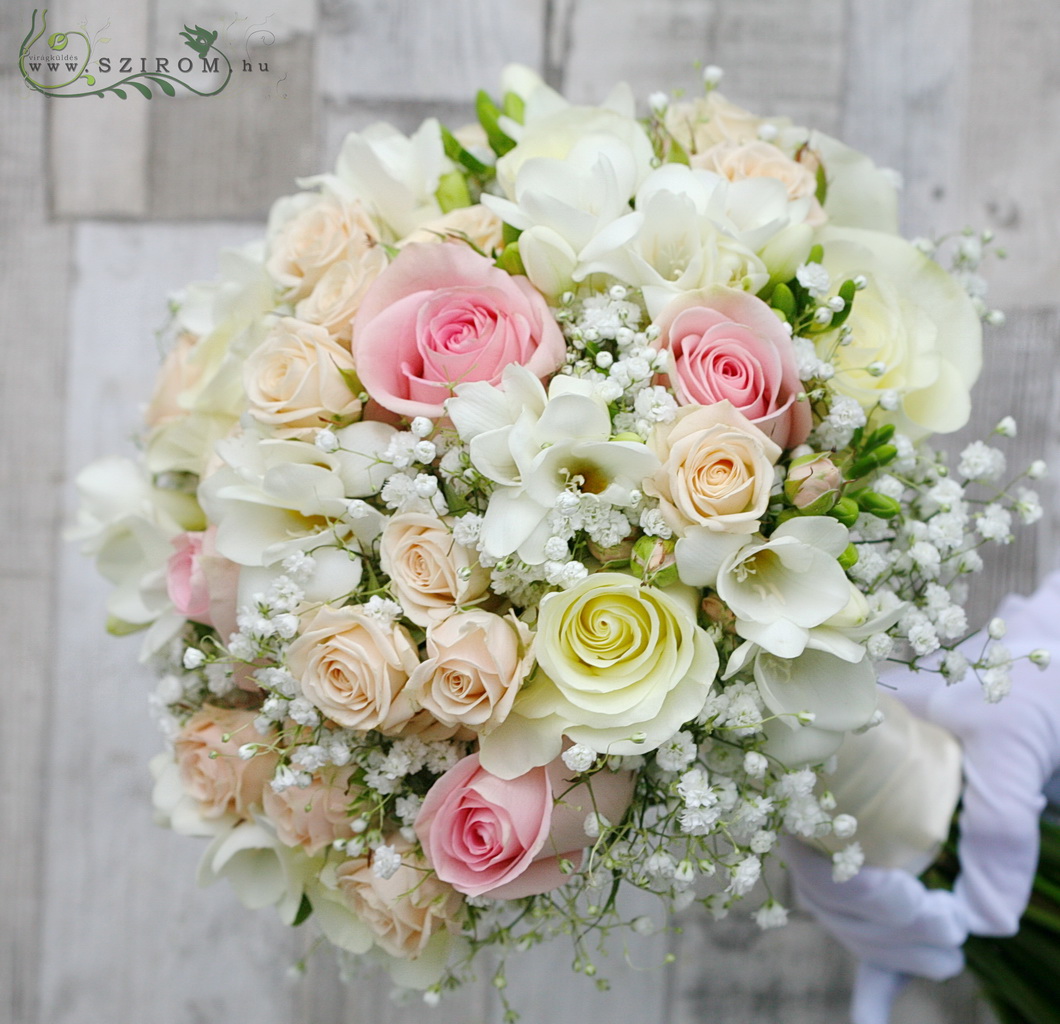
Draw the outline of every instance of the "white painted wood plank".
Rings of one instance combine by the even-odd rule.
[[[145,170],[148,153],[148,125],[151,103],[133,90],[125,101],[113,95],[59,99],[38,98],[49,105],[49,167],[54,211],[59,217],[140,216],[148,211]],[[109,14],[94,13],[90,22],[79,5],[63,0],[48,8],[48,32],[71,32],[84,20],[86,35],[109,40],[93,46],[92,57],[110,56],[116,67],[118,56],[149,56],[149,6],[126,4]],[[71,38],[69,49],[73,53],[82,41]]]
[[[0,261],[0,307],[3,311],[0,382],[0,631],[5,714],[0,721],[0,855],[0,1020],[16,1022],[36,1020],[36,975],[39,965],[41,872],[39,856],[44,804],[40,783],[47,754],[53,653],[61,641],[54,609],[55,536],[61,514],[62,422],[70,228],[44,224],[46,199],[40,161],[46,129],[44,99],[25,90],[17,74],[0,74],[0,235],[4,240]]]
[[[1012,256],[992,274],[994,300],[1003,307],[1056,305],[1060,263],[1060,93],[1056,79],[1057,55],[1060,50],[1060,6],[1027,0],[1007,0],[1003,3],[972,0],[973,41],[966,58],[971,74],[966,161],[969,205],[973,222],[994,228]]]
[[[450,0],[430,4],[415,0],[352,0],[327,9],[319,41],[318,80],[323,95],[330,100],[360,98],[470,100],[481,87],[496,94],[501,68],[510,61],[539,66],[543,50],[544,0]]]
[[[815,0],[797,5],[779,5],[773,0],[668,0],[649,4],[639,0],[564,0],[556,5],[551,24],[549,59],[553,76],[573,101],[599,103],[615,80],[627,80],[643,105],[651,92],[681,88],[693,95],[702,87],[698,65],[717,64],[727,72],[722,90],[730,100],[766,115],[784,114],[827,131],[835,131],[842,68],[843,0]]]

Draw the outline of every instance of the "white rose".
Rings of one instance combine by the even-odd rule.
[[[830,386],[855,399],[867,410],[875,408],[883,391],[897,391],[901,407],[888,417],[905,433],[915,437],[958,430],[967,423],[971,409],[969,392],[982,367],[982,338],[980,321],[968,296],[952,276],[905,240],[880,232],[827,227],[817,236],[824,249],[823,263],[834,282],[865,275],[869,285],[856,295],[847,324],[852,331],[850,345],[836,346],[834,332],[820,336],[819,346],[837,368]],[[884,372],[878,376],[869,373],[868,366],[882,363]]]

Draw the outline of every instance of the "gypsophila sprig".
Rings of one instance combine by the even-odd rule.
[[[141,460],[105,459],[82,472],[78,536],[117,587],[107,609],[113,633],[145,629],[144,651],[161,677],[148,702],[167,746],[155,763],[157,816],[180,831],[213,836],[204,878],[228,877],[291,925],[310,918],[347,959],[388,963],[432,1005],[490,958],[507,1019],[505,957],[556,938],[573,943],[572,967],[604,989],[608,936],[652,934],[694,902],[719,919],[742,904],[762,929],[787,918],[764,870],[784,836],[831,845],[835,878],[851,878],[863,861],[857,822],[827,789],[825,766],[847,735],[878,727],[877,669],[890,659],[938,672],[940,687],[975,672],[989,702],[1005,696],[1014,657],[1047,665],[1048,652],[1010,652],[999,627],[970,652],[964,592],[985,544],[1007,544],[1043,513],[1035,490],[1044,462],[1014,473],[1004,447],[1017,425],[1006,416],[988,440],[967,443],[952,468],[928,438],[964,427],[981,358],[981,320],[996,324],[979,270],[993,239],[972,232],[937,241],[904,241],[891,215],[894,180],[865,158],[844,159],[810,130],[741,110],[717,92],[721,69],[708,65],[698,98],[652,93],[643,122],[621,107],[572,107],[525,67],[504,72],[500,102],[479,93],[476,131],[453,131],[429,119],[410,139],[384,125],[348,136],[335,169],[274,204],[263,244],[227,254],[220,279],[188,288],[167,329],[168,353],[145,417]],[[858,195],[874,196],[873,231],[852,214]],[[660,899],[656,915],[628,908],[635,889]]]

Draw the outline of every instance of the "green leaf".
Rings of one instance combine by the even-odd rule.
[[[135,81],[130,81],[128,84],[139,91],[146,99],[150,100],[153,94],[150,88],[142,83]]]
[[[441,126],[441,131],[444,151],[451,160],[462,165],[472,174],[480,176],[488,175],[492,170],[490,166],[482,162],[466,149],[460,143],[448,128]]]
[[[109,616],[106,623],[106,630],[110,635],[117,636],[125,636],[142,630],[146,628],[146,624],[131,623],[113,616]]]
[[[844,475],[849,479],[856,479],[866,475],[870,472],[887,464],[897,458],[898,450],[893,444],[883,444],[873,450],[866,452],[856,459],[845,471]]]
[[[826,201],[828,189],[828,183],[827,178],[823,164],[819,163],[816,172],[816,186],[815,197],[821,206],[823,207]]]
[[[486,133],[490,146],[498,156],[502,156],[515,147],[515,142],[500,129],[499,122],[500,110],[484,90],[480,90],[477,94],[475,103],[476,113],[482,126]]]
[[[859,510],[856,502],[852,499],[843,496],[835,505],[828,514],[847,527],[853,526],[856,521],[859,514]]]
[[[770,305],[782,313],[789,322],[795,319],[797,312],[797,307],[794,295],[788,285],[779,282],[774,288],[770,301]]]
[[[471,197],[465,176],[459,171],[453,171],[442,175],[439,180],[439,186],[435,194],[443,214],[455,209],[471,206]]]
[[[807,263],[820,263],[823,258],[824,252],[823,247],[819,244],[815,244],[811,249],[806,260]]]
[[[511,244],[513,242],[517,241],[523,230],[514,227],[506,222],[502,223],[502,240],[505,245]]]
[[[172,97],[176,94],[175,89],[171,83],[164,78],[149,76],[150,80],[158,85],[161,90],[167,95]]]
[[[312,903],[304,893],[302,899],[295,917],[292,922],[292,926],[298,926],[305,922],[311,915],[313,911]]]
[[[335,365],[350,391],[355,395],[360,394],[363,390],[363,386],[354,370],[341,367]]]
[[[671,138],[667,156],[668,162],[690,166],[690,159],[689,155],[683,146],[675,139]]]
[[[111,91],[119,98],[123,100],[127,98],[127,94],[119,88],[115,87]]]
[[[511,275],[525,275],[526,271],[519,252],[519,243],[515,241],[506,245],[496,260],[495,265]]]
[[[523,125],[525,114],[525,104],[521,96],[511,91],[507,91],[503,98],[503,111],[506,116]]]

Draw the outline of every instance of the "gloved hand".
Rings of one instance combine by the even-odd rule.
[[[967,935],[1014,935],[1030,893],[1038,860],[1038,818],[1045,804],[1043,788],[1060,763],[1060,660],[1044,672],[1024,659],[1012,665],[1013,691],[998,704],[987,704],[974,674],[951,687],[929,673],[889,673],[880,680],[915,714],[952,732],[962,743],[964,780],[959,853],[961,871],[952,893],[926,889],[914,876],[899,870],[865,867],[852,881],[834,883],[828,859],[793,841],[785,846],[798,898],[840,942],[862,961],[855,988],[852,1010],[853,1024],[887,1024],[892,1000],[910,974],[939,980],[957,974],[964,963],[961,948]],[[1052,646],[1060,651],[1060,573],[1052,573],[1031,598],[1009,596],[996,613],[1010,626],[1004,643],[1017,655]],[[978,656],[986,638],[977,637],[965,644],[969,657]]]

